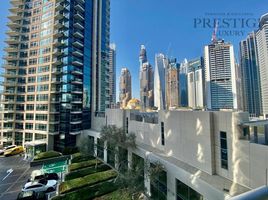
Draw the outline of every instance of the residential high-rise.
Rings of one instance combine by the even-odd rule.
[[[178,71],[179,66],[176,61],[176,59],[172,59],[174,60],[169,60],[168,66],[166,70],[166,109],[175,108],[179,106],[179,82]]]
[[[205,75],[206,85],[205,83],[206,90],[206,94],[207,108],[212,110],[227,109],[237,109],[238,106],[237,103],[236,72],[235,61],[233,45],[229,43],[226,43],[222,40],[215,40],[209,45],[205,46],[204,53],[205,71]]]
[[[108,69],[109,33],[110,1],[106,0],[97,1],[73,0],[27,1],[19,0],[11,0],[12,7],[8,25],[6,55],[4,79],[4,120],[2,120],[3,130],[0,138],[12,138],[11,143],[21,145],[28,141],[44,140],[48,145],[48,149],[62,150],[66,147],[76,146],[76,137],[85,129],[89,129],[91,125],[91,113],[105,107],[105,92],[107,87],[106,80],[106,69]]]
[[[153,87],[154,83],[153,74],[153,69],[151,65],[149,63],[147,59],[147,55],[146,50],[144,44],[143,46],[142,44],[139,58],[140,64],[140,91],[141,109],[144,110],[145,110],[154,106],[154,102]]]
[[[258,58],[259,64],[261,89],[262,101],[262,106],[264,117],[266,117],[267,119],[268,113],[268,13],[267,13],[261,17],[259,25],[259,29],[256,33],[257,44]]]
[[[126,68],[122,68],[121,72],[120,81],[120,86],[119,84],[120,92],[119,96],[120,106],[122,108],[126,108],[126,107],[128,103],[130,99],[131,101],[132,95],[132,89],[131,76],[130,71]]]
[[[246,39],[240,42],[240,67],[242,83],[243,106],[243,110],[249,112],[252,116],[256,116],[257,118],[261,113],[262,111],[261,106],[262,108],[261,101],[261,94],[260,77],[258,61],[257,47],[256,36],[254,32],[253,32],[248,35]]]
[[[160,110],[166,109],[166,78],[165,71],[168,63],[168,59],[162,54],[157,54],[155,57],[155,62],[154,81],[154,105]]]
[[[110,106],[108,107],[112,108],[116,107],[116,48],[115,44],[110,44],[109,59],[109,92],[110,98],[109,96]]]
[[[187,84],[188,86],[188,106],[192,108],[204,108],[205,103],[204,98],[205,97],[204,92],[204,81],[205,83],[204,76],[204,66],[203,59],[201,56],[200,58],[194,59],[188,62]]]
[[[188,107],[188,94],[187,81],[188,65],[188,61],[186,59],[180,64],[179,71],[179,105],[183,107]]]

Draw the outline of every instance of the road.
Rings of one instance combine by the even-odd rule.
[[[21,190],[21,189],[30,177],[32,171],[38,169],[40,169],[40,166],[30,168],[30,164],[29,161],[27,161],[23,160],[23,156],[20,156],[16,155],[18,156],[6,157],[0,157],[0,199],[3,200],[14,200],[16,199],[18,194]],[[7,171],[10,170],[11,173],[8,175]]]

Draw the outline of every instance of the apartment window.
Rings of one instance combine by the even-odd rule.
[[[35,96],[33,95],[28,95],[27,97],[27,101],[35,101]]]
[[[36,72],[36,68],[29,68],[28,70],[28,74],[35,74]]]
[[[48,130],[47,129],[47,125],[45,124],[36,124],[35,126],[35,130],[44,131]]]
[[[157,176],[150,180],[150,184],[151,188],[152,199],[157,200],[166,200],[167,198],[167,173],[164,171],[162,171],[158,173]],[[156,166],[152,163],[149,165],[153,168]]]
[[[39,67],[38,68],[38,73],[40,73],[49,72],[50,68],[49,66],[41,66]]]
[[[30,52],[30,56],[37,56],[37,50],[31,50]]]
[[[36,114],[36,118],[35,119],[39,121],[47,121],[47,115],[45,114]]]
[[[29,65],[36,65],[37,63],[37,58],[32,58],[34,59],[29,59]]]
[[[28,130],[33,130],[33,124],[31,123],[26,123],[25,125],[25,129]]]
[[[26,110],[29,111],[35,110],[34,109],[34,104],[27,104],[26,106]]]
[[[24,120],[24,115],[20,113],[17,113],[16,116],[16,120]]]
[[[45,37],[51,34],[52,34],[52,29],[50,28],[51,29],[46,29],[41,32],[41,37]]]
[[[44,47],[46,48],[41,48],[40,51],[40,55],[47,54],[51,52],[51,48],[49,47]]]
[[[36,96],[36,100],[39,101],[48,101],[48,95],[46,94],[40,94]]]
[[[22,145],[23,139],[23,133],[19,132],[15,132],[15,145]]]
[[[50,37],[45,39],[44,39],[40,41],[40,46],[44,46],[49,45],[52,43],[52,38]]]
[[[164,147],[165,143],[165,139],[164,126],[164,122],[161,122],[161,143]]]
[[[36,39],[38,37],[38,33],[32,33],[31,35],[31,39]]]
[[[220,133],[220,141],[221,157],[221,166],[223,169],[227,169],[228,171],[228,155],[227,140],[227,133],[222,131]]]
[[[37,104],[36,106],[36,110],[39,111],[47,111],[48,109],[48,105],[46,104]]]
[[[49,75],[44,75],[42,76],[38,76],[37,81],[38,82],[45,82],[49,81]]]
[[[38,85],[37,88],[38,93],[39,92],[48,91],[49,87],[48,85]]]
[[[35,134],[35,140],[41,140],[46,139],[46,135],[42,134]]]
[[[39,58],[39,64],[42,64],[50,62],[50,56],[47,56]]]
[[[28,86],[27,88],[27,92],[35,92],[35,86]]]
[[[36,77],[28,77],[28,83],[35,83],[36,81]]]
[[[29,142],[33,140],[33,134],[31,133],[25,133],[25,142]]]
[[[203,196],[185,184],[180,181],[176,179],[176,194],[177,200],[203,200]]]
[[[26,120],[34,120],[34,115],[31,113],[27,113],[26,116]]]
[[[38,42],[36,41],[32,42],[31,41],[30,46],[31,48],[36,47],[38,47]]]
[[[53,2],[50,3],[43,7],[43,12],[45,12],[52,8],[53,8]]]

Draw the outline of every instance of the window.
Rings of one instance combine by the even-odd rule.
[[[41,140],[46,139],[46,135],[42,134],[35,134],[35,140]]]
[[[35,129],[35,130],[46,131],[47,129],[47,125],[45,124],[36,124]]]
[[[39,58],[39,64],[42,64],[50,62],[50,56],[47,56]]]
[[[180,200],[203,200],[203,196],[185,184],[180,181],[176,179],[176,194],[177,198],[175,199]]]
[[[15,145],[22,145],[23,135],[23,133],[19,132],[15,132]]]
[[[36,118],[35,119],[39,121],[47,121],[47,115],[45,114],[36,114]]]
[[[38,82],[45,82],[49,81],[49,75],[44,75],[42,76],[38,76],[37,81]]]
[[[31,123],[26,123],[25,125],[25,129],[28,130],[33,130],[33,124]]]
[[[126,133],[128,133],[128,129],[129,123],[128,116],[126,119]]]
[[[31,50],[30,52],[30,56],[37,56],[37,50]]]
[[[36,68],[29,68],[28,70],[28,74],[35,74],[36,72]]]
[[[28,95],[27,97],[27,101],[35,101],[35,96],[33,95]]]
[[[35,83],[36,81],[36,77],[28,77],[28,83]]]
[[[38,68],[38,73],[40,73],[49,72],[50,68],[49,66],[41,66],[39,67]]]
[[[30,111],[34,110],[34,104],[27,104],[26,106],[26,110]]]
[[[46,104],[37,104],[36,106],[36,110],[39,111],[47,111],[48,109],[48,105]]]
[[[227,169],[228,171],[228,156],[227,141],[227,136],[226,132],[221,131],[220,134],[220,142],[221,158],[221,166],[223,169]]]
[[[38,85],[37,87],[37,91],[40,92],[44,91],[48,91],[49,87],[49,85]]]
[[[36,96],[36,100],[39,101],[48,101],[48,94],[39,94]]]
[[[25,142],[28,142],[33,140],[33,134],[31,133],[25,133]]]
[[[161,143],[164,147],[165,143],[165,139],[164,126],[164,122],[161,122]]]
[[[160,171],[157,176],[150,180],[150,184],[151,188],[152,199],[157,200],[166,200],[167,198],[167,173],[164,171]],[[155,166],[155,165],[151,163],[150,166],[150,167],[154,168]]]
[[[27,92],[35,92],[35,86],[28,86],[27,88]]]
[[[27,113],[26,116],[26,120],[34,120],[34,115],[30,113]]]
[[[29,59],[29,65],[33,65],[37,64],[37,59],[35,58],[31,59]]]

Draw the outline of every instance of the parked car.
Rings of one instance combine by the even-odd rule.
[[[8,149],[12,149],[16,147],[16,145],[9,145],[11,146],[4,147],[4,148],[0,150],[0,155],[3,155],[5,151],[10,150]]]
[[[41,180],[42,179],[50,180],[54,180],[58,181],[59,179],[59,177],[57,173],[44,173],[40,170],[34,170],[31,175],[31,177],[28,181],[28,182]]]
[[[27,182],[23,188],[22,191],[24,192],[28,191],[43,192],[52,192],[56,190],[57,182],[56,180],[50,180],[42,179],[40,180],[31,182]]]
[[[9,156],[16,155],[24,152],[24,148],[21,146],[16,146],[16,147],[9,149],[4,152],[4,156],[7,156],[5,157]]]
[[[46,196],[45,192],[39,192],[31,191],[28,191],[24,192],[20,192],[18,195],[17,200],[45,200],[47,199]]]

